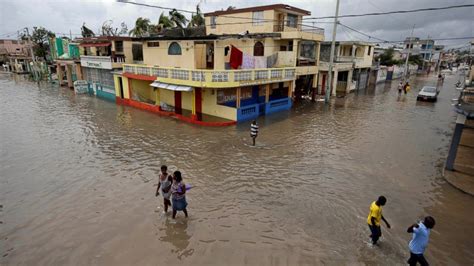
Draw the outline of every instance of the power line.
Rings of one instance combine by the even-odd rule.
[[[389,42],[389,41],[375,37],[372,36],[360,31],[346,25],[339,22],[338,23],[338,24],[348,29],[358,33],[367,37],[371,39],[379,40],[380,41],[385,42]]]
[[[461,37],[443,38],[430,38],[430,40],[437,41],[457,40],[472,39],[474,39],[474,36],[464,36],[466,37]],[[384,43],[401,43],[405,41],[405,40],[397,41],[384,41]],[[381,43],[379,42],[369,42],[372,43]]]
[[[474,4],[466,4],[464,5],[455,5],[442,7],[424,8],[408,10],[403,10],[384,12],[377,12],[361,14],[354,14],[342,15],[338,17],[340,18],[357,17],[372,16],[376,16],[394,14],[400,14],[411,13],[420,12],[433,11],[451,9],[459,8],[474,7]],[[303,18],[303,20],[325,19],[330,19],[335,17],[333,16],[327,16],[323,17],[317,17]]]

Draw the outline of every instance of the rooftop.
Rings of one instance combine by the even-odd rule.
[[[305,15],[311,15],[311,12],[306,10],[300,9],[289,5],[283,4],[275,4],[271,5],[259,6],[245,8],[241,8],[228,10],[220,10],[212,12],[206,13],[204,14],[205,18],[207,16],[217,16],[224,15],[241,13],[250,12],[263,11],[268,10],[283,9],[288,11]]]

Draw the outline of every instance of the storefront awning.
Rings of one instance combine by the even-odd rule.
[[[85,47],[102,47],[109,46],[112,44],[110,43],[81,43],[80,46]]]
[[[175,91],[183,91],[188,92],[192,91],[192,87],[179,85],[169,84],[156,81],[149,85],[153,87],[160,88]]]

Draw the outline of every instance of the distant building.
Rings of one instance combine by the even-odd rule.
[[[22,40],[0,39],[0,64],[4,65],[4,69],[12,72],[19,73],[25,73],[29,72],[30,65],[29,64],[32,60],[32,56],[30,50],[30,46],[26,41]]]
[[[336,42],[334,59],[332,87],[331,95],[345,94],[355,90],[363,89],[367,87],[370,68],[371,68],[374,55],[374,45],[370,43],[349,41],[342,41],[340,42]],[[326,87],[328,80],[328,73],[330,57],[331,42],[323,42],[321,45],[319,79],[318,85],[320,94],[325,94]]]

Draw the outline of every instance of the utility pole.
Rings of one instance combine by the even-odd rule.
[[[70,35],[70,39],[72,42],[72,31],[71,30],[69,31]]]
[[[33,49],[31,37],[29,33],[29,29],[26,27],[25,28],[28,38],[28,42],[29,41],[28,45],[30,49],[30,52],[32,57],[32,61],[35,62],[35,58]]]
[[[334,61],[335,45],[336,33],[338,21],[338,17],[339,7],[340,0],[337,0],[336,4],[336,8],[334,22],[332,36],[332,40],[330,52],[330,60],[328,70],[328,80],[326,88],[325,97],[325,103],[329,103],[330,98],[330,94],[332,90],[332,73]]]
[[[408,47],[407,52],[405,65],[404,76],[404,80],[407,80],[408,68],[408,63],[411,49],[412,41],[415,25],[416,24],[414,24],[412,29]]]

